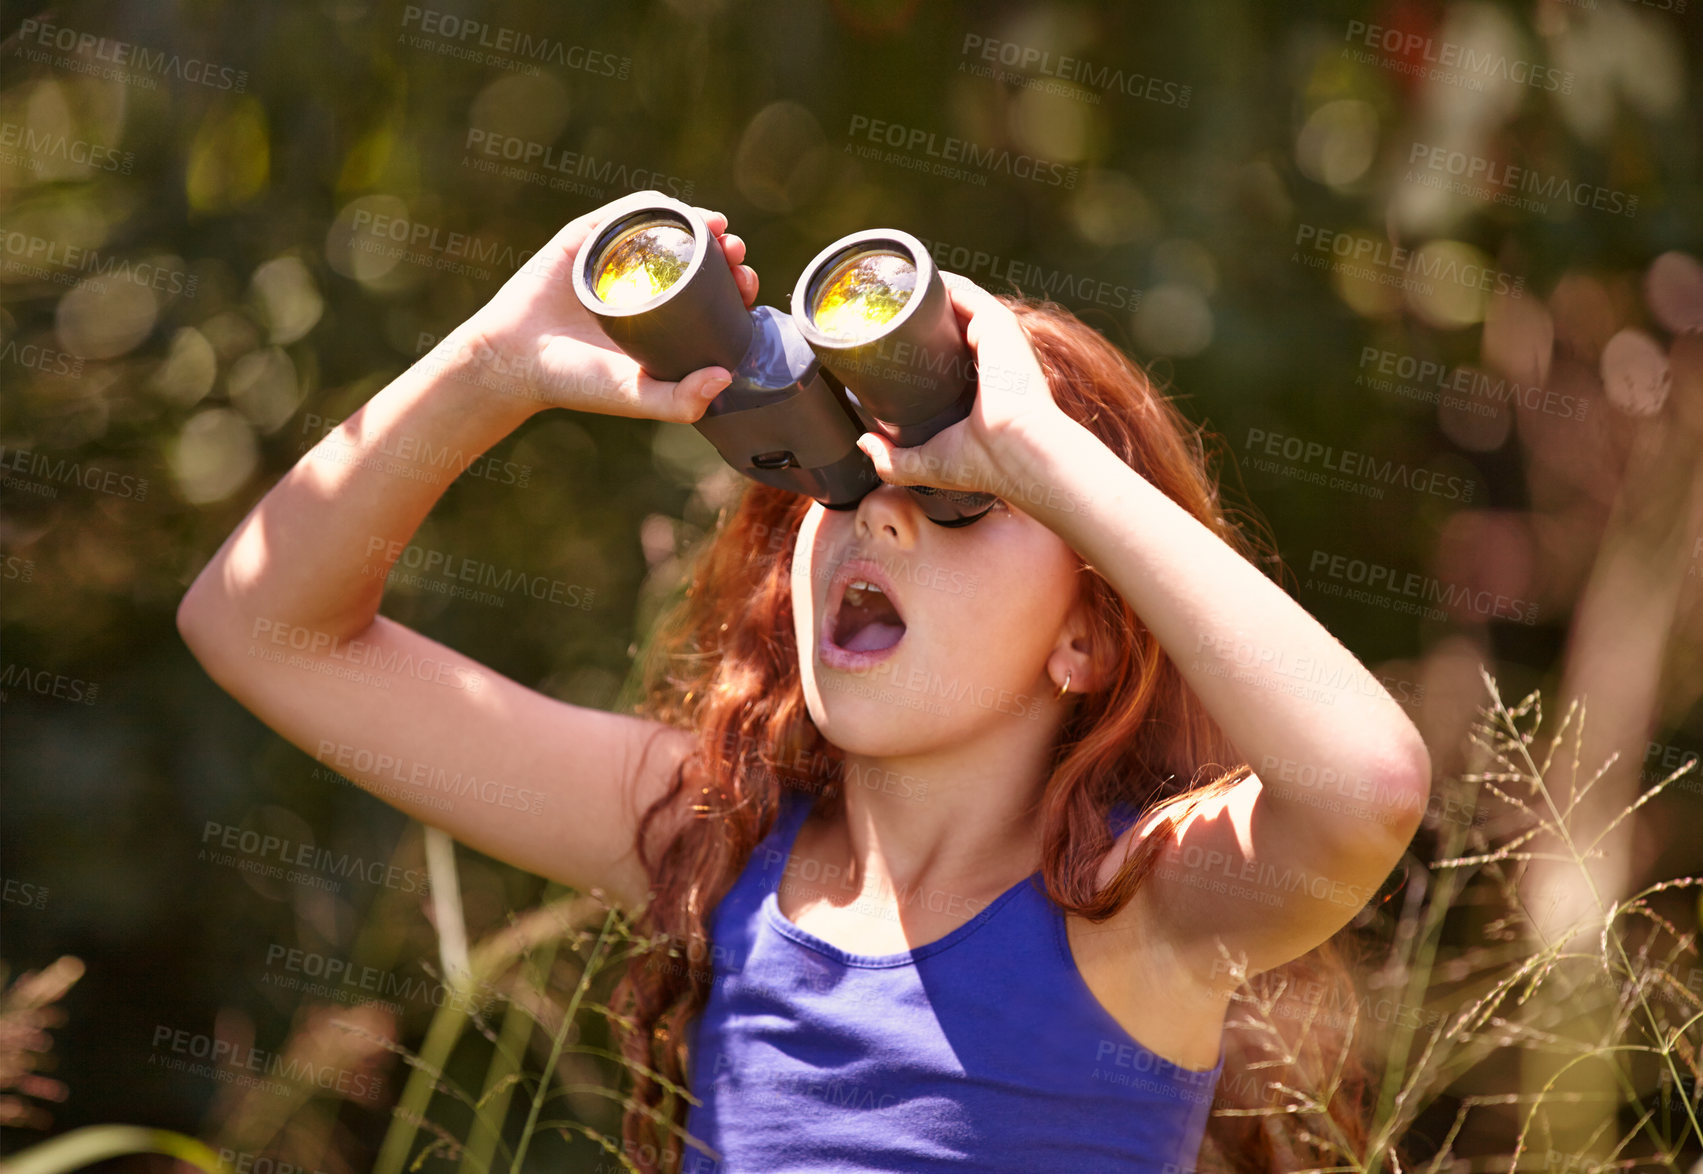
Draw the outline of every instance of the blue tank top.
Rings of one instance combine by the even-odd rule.
[[[1046,896],[1039,871],[1000,895],[947,935],[904,953],[881,956],[850,954],[799,928],[780,912],[776,891],[812,798],[784,789],[778,818],[710,919],[713,978],[707,1005],[690,1027],[688,1089],[703,1102],[688,1113],[686,1131],[722,1157],[717,1161],[688,1146],[682,1174],[843,1174],[848,1171],[963,1172],[1109,1171],[1175,1174],[1193,1169],[1225,1055],[1209,1071],[1181,1068],[1139,1044],[1093,996],[1070,954],[1063,912]],[[801,862],[788,884],[812,882]]]

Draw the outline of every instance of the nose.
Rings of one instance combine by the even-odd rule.
[[[860,538],[880,534],[906,551],[915,546],[919,525],[926,519],[912,496],[903,487],[883,484],[866,494],[855,509],[854,529]]]

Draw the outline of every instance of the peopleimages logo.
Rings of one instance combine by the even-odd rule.
[[[365,456],[374,466],[410,479],[438,481],[437,474],[459,469],[461,476],[486,479],[524,489],[530,484],[532,467],[481,453],[470,456],[460,447],[435,446],[428,440],[405,433],[398,435],[388,431]],[[336,431],[344,418],[305,413],[301,427],[303,438],[297,443],[298,454],[317,446],[321,457],[345,463],[363,463],[354,459],[353,454],[359,445]],[[343,461],[336,450],[350,450],[350,461]],[[395,458],[396,466],[376,458]]]
[[[534,254],[534,250],[517,250],[507,243],[457,231],[446,231],[435,225],[361,208],[354,213],[351,225],[356,249],[382,256],[391,256],[419,265],[485,278],[492,276],[493,268],[511,273]]]
[[[39,910],[45,908],[49,891],[47,887],[31,882],[23,882],[15,878],[6,878],[0,888],[0,901],[21,905]]]
[[[35,669],[28,664],[8,663],[0,673],[0,701],[9,699],[9,690],[19,688],[40,696],[48,696],[83,704],[94,704],[99,694],[99,684],[70,676],[47,669]]]
[[[1357,60],[1372,61],[1380,53],[1395,60],[1387,63],[1390,68],[1442,82],[1476,82],[1496,78],[1531,87],[1571,94],[1574,86],[1574,74],[1452,41],[1440,41],[1422,34],[1350,20],[1344,38],[1377,53],[1350,48]]]
[[[962,169],[951,165],[960,163],[984,173],[1001,173],[1039,183],[1074,188],[1078,175],[1078,169],[1003,148],[990,147],[950,135],[942,136],[933,131],[853,114],[847,133],[851,139],[863,138],[876,147],[854,150],[848,142],[847,152],[937,174],[963,178]],[[877,149],[883,145],[896,150],[883,154]]]
[[[967,276],[983,275],[996,281],[1006,281],[1028,294],[1040,293],[1056,300],[1062,295],[1115,309],[1132,310],[1139,308],[1142,297],[1141,290],[1090,276],[1072,274],[1025,261],[1007,258],[983,250],[918,236],[939,268]]]
[[[1464,407],[1474,399],[1490,406],[1514,403],[1529,410],[1580,421],[1587,417],[1588,400],[1535,385],[1524,385],[1513,379],[1499,378],[1465,367],[1452,367],[1438,360],[1421,358],[1367,345],[1362,349],[1355,384],[1447,406]],[[1451,396],[1449,392],[1461,392],[1462,399]],[[1397,385],[1394,380],[1404,381],[1404,385]]]
[[[1465,260],[1450,252],[1409,248],[1357,233],[1337,231],[1303,223],[1298,226],[1294,246],[1324,255],[1317,259],[1322,267],[1330,258],[1347,267],[1341,270],[1352,275],[1358,265],[1368,266],[1362,274],[1382,283],[1403,286],[1417,278],[1516,297],[1523,296],[1525,279]],[[1311,263],[1313,259],[1297,254],[1296,259]]]
[[[336,890],[341,886],[334,878],[355,879],[409,893],[429,893],[429,875],[422,869],[405,869],[377,858],[369,860],[356,854],[341,852],[214,820],[206,820],[198,858],[260,876]]]
[[[1099,102],[1102,94],[1115,91],[1132,97],[1160,104],[1188,108],[1192,94],[1191,85],[1095,63],[1084,59],[970,33],[965,35],[960,55],[1067,82],[1102,93],[1092,95],[1092,101]],[[1021,85],[1033,85],[1023,73],[1014,74],[960,61],[959,70]]]
[[[230,1069],[272,1077],[294,1084],[313,1086],[363,1100],[377,1100],[385,1088],[382,1075],[348,1071],[330,1064],[317,1064],[307,1057],[286,1055],[250,1046],[236,1041],[156,1024],[152,1040],[154,1051],[149,1062],[172,1068],[180,1068],[209,1076]],[[177,1055],[207,1062],[199,1066],[188,1066],[161,1056],[162,1049]]]
[[[321,739],[315,751],[315,760],[344,772],[354,772],[378,782],[391,781],[413,789],[417,795],[470,797],[496,807],[536,814],[541,813],[545,798],[544,793],[458,769],[452,771],[436,764],[414,761],[403,756]]]
[[[1640,201],[1638,195],[1583,182],[1577,182],[1516,165],[1416,141],[1410,147],[1408,181],[1532,211],[1547,212],[1547,200],[1557,200],[1582,208],[1588,208],[1630,218],[1636,215]],[[1416,165],[1436,175],[1417,174],[1411,169]],[[1443,180],[1444,175],[1457,178]]]
[[[148,479],[61,457],[57,458],[28,449],[0,444],[0,470],[14,471],[44,481],[80,485],[88,489],[141,502],[146,499],[149,486]],[[57,486],[47,486],[54,491],[44,496],[57,496]]]
[[[248,655],[273,663],[280,663],[386,689],[399,676],[478,693],[485,680],[478,672],[441,658],[419,657],[371,641],[343,637],[285,621],[259,617],[253,622]],[[292,649],[295,655],[286,655],[284,648]],[[266,642],[280,647],[268,649]]]
[[[1363,488],[1377,489],[1391,485],[1460,502],[1472,502],[1477,486],[1471,479],[1394,460],[1385,460],[1360,452],[1257,428],[1249,428],[1244,448],[1249,452],[1287,461],[1296,466],[1312,466],[1326,474],[1337,473],[1364,483]],[[1283,469],[1271,467],[1272,463],[1255,458],[1249,463],[1262,471],[1283,473]],[[1382,497],[1381,492],[1367,496]]]
[[[1421,601],[1413,608],[1429,618],[1446,618],[1447,612],[1432,616],[1437,609],[1423,605],[1441,604],[1478,619],[1494,619],[1533,625],[1538,621],[1538,604],[1487,590],[1474,590],[1461,584],[1444,582],[1436,577],[1415,572],[1404,573],[1387,565],[1315,549],[1309,558],[1308,573],[1322,578],[1308,580],[1307,587],[1330,594],[1367,602],[1380,602],[1377,597],[1366,599],[1367,592],[1352,589],[1363,586],[1385,597]]]
[[[198,275],[148,262],[137,262],[103,253],[98,249],[69,245],[20,231],[0,232],[0,247],[9,268],[15,268],[14,263],[36,265],[44,276],[56,270],[69,271],[59,274],[68,278],[73,273],[131,281],[163,293],[181,294],[193,298],[197,292]]]
[[[386,573],[392,577],[407,580],[406,570],[419,570],[428,575],[436,574],[447,579],[488,586],[496,590],[585,610],[592,610],[595,591],[590,587],[553,580],[459,555],[376,535],[369,538],[366,551],[369,560],[362,574]],[[501,597],[492,597],[499,607],[502,603]],[[373,559],[381,550],[383,559]]]
[[[0,342],[0,362],[10,362],[27,369],[39,370],[45,374],[65,376],[75,379],[81,376],[84,362],[82,357],[31,343],[20,343],[14,338]]]
[[[89,167],[129,175],[133,171],[134,153],[80,139],[74,139],[62,133],[55,133],[8,121],[0,124],[0,148],[18,148],[27,156],[35,159],[56,158]]]
[[[695,192],[695,181],[662,173],[653,169],[598,157],[490,129],[470,127],[464,142],[464,165],[504,178],[519,179],[559,190],[601,196],[608,190],[657,190],[689,202]]]
[[[510,67],[524,65],[534,68],[537,62],[605,77],[628,80],[633,59],[580,45],[569,46],[560,40],[420,6],[405,6],[401,27],[418,29],[423,36],[401,34],[412,47],[431,48],[442,54],[481,63]]]
[[[27,60],[55,64],[95,76],[106,77],[151,89],[159,87],[156,78],[144,76],[170,77],[240,94],[246,90],[247,72],[127,42],[25,18],[18,27],[19,54]],[[76,56],[54,60],[46,52],[22,48],[29,43]],[[133,73],[122,66],[132,66],[140,73]]]
[[[467,1011],[477,1010],[479,1000],[430,978],[402,976],[375,966],[355,964],[345,959],[274,943],[268,946],[263,982],[346,1003],[375,1002],[401,1015],[406,1005],[450,1006]]]

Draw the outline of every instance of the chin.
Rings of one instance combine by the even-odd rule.
[[[813,700],[809,707],[810,716],[823,737],[843,751],[882,759],[934,754],[972,743],[1007,722],[1029,718],[1028,709],[1016,710],[1009,716],[963,699],[929,695],[899,686],[887,673],[857,674],[818,670],[813,674],[819,706]]]
[[[810,717],[822,735],[841,750],[876,757],[890,757],[936,749],[950,740],[951,730],[930,702],[895,686],[885,675],[862,675],[833,671],[821,672],[818,666],[804,666],[808,678],[813,676],[815,689],[805,689]]]

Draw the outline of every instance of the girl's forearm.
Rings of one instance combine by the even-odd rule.
[[[1336,638],[1273,581],[1073,420],[1066,419],[1044,440],[1027,445],[1017,478],[1026,489],[1018,504],[1057,533],[1112,584],[1150,630],[1218,724],[1263,782],[1342,776],[1333,793],[1368,806],[1408,805],[1429,786],[1429,760],[1422,741],[1406,714],[1376,679]]]
[[[471,318],[321,439],[270,490],[224,542],[186,594],[179,611],[180,627],[206,634],[214,644],[251,639],[254,624],[285,625],[325,639],[342,640],[362,632],[376,616],[388,570],[450,482],[474,460],[547,403],[526,393],[525,377],[492,368],[493,356],[477,344],[478,327]]]

